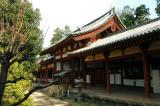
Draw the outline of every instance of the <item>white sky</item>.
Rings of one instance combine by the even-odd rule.
[[[100,16],[108,11],[112,6],[112,0],[30,0],[28,1],[32,2],[34,8],[39,8],[41,13],[42,20],[41,22],[41,26],[40,26],[43,31],[44,35],[47,31],[47,33],[45,37],[43,46],[46,48],[47,47],[50,45],[50,40],[53,34],[53,30],[58,27],[62,28],[63,27],[66,25],[68,25],[70,26],[72,30],[74,30],[78,27],[80,27],[94,19]],[[47,28],[49,27],[49,29]],[[47,30],[48,29],[48,32]]]

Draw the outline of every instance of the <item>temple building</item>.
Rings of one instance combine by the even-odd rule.
[[[111,93],[113,85],[135,88],[143,88],[144,96],[148,97],[152,94],[160,94],[160,18],[154,19],[147,22],[143,24],[138,25],[127,28],[125,26],[118,17],[113,8],[103,15],[94,20],[93,21],[74,31],[54,44],[42,51],[40,55],[48,55],[49,57],[44,60],[40,61],[39,74],[39,80],[47,83],[55,79],[53,75],[63,71],[67,73],[63,81],[65,81],[74,87],[74,81],[79,75],[83,78],[85,82],[85,88],[94,89],[92,88],[100,87],[105,89],[107,93]]]

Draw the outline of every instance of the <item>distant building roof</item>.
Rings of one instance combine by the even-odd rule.
[[[87,47],[82,48],[68,53],[69,55],[73,55],[78,54],[84,52],[85,52],[99,48],[103,47],[116,43],[131,39],[139,37],[144,36],[147,34],[157,31],[160,31],[160,18],[159,18],[152,20],[141,25],[140,25],[133,27],[129,28],[114,34],[111,36],[101,39],[100,39],[95,42],[91,44]]]

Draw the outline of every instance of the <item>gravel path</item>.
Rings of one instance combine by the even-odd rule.
[[[34,92],[31,96],[33,100],[34,105],[37,106],[69,106],[69,103],[61,100],[50,97],[40,92]]]

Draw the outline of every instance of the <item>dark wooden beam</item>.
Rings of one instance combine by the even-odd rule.
[[[108,57],[110,53],[109,51],[105,52],[104,53],[105,59],[106,73],[106,89],[107,93],[110,93],[111,91],[110,78],[109,66],[109,62],[108,59],[109,61]]]
[[[63,56],[62,58],[63,53],[63,49],[61,49],[61,62],[60,60],[61,67],[61,71],[63,71],[63,59],[62,61]]]
[[[149,60],[149,55],[147,51],[147,50],[149,46],[149,44],[147,43],[145,43],[140,46],[140,47],[142,51],[143,57],[143,64],[144,78],[144,95],[147,97],[151,96],[150,95],[150,73],[149,75],[150,71],[149,69],[150,69],[149,65],[150,67]]]

